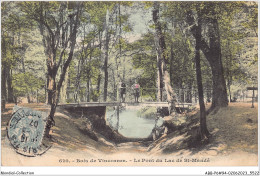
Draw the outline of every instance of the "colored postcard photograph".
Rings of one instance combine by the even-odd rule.
[[[258,166],[258,3],[253,1],[45,1],[1,1],[1,166],[213,166]],[[260,172],[252,171],[251,175],[256,175]]]

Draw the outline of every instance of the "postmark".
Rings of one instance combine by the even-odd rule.
[[[14,112],[11,119],[10,119],[8,127],[8,137],[12,146],[13,146],[17,153],[19,153],[26,156],[34,156],[42,154],[42,153],[49,147],[42,144],[46,122],[47,117],[47,113],[39,111],[34,110],[30,108],[27,108],[15,106],[14,108]]]

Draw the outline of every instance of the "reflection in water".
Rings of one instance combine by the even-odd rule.
[[[140,138],[144,138],[148,137],[151,133],[155,125],[155,119],[149,119],[141,117],[137,115],[138,110],[134,110],[130,109],[132,110],[124,110],[120,112],[119,117],[119,133],[125,136],[126,137]],[[114,111],[109,111],[106,113],[106,117],[107,121],[111,128],[116,129],[117,121],[116,112]],[[161,120],[157,122],[157,125],[161,125],[162,123],[162,118]]]

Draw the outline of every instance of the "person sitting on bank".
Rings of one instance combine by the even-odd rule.
[[[135,79],[135,82],[132,86],[132,88],[134,91],[135,102],[139,103],[138,102],[138,99],[140,95],[140,86]]]

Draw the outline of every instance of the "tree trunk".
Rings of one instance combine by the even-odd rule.
[[[100,95],[100,90],[101,78],[101,74],[99,74],[97,80],[97,88],[96,89],[98,97],[97,97],[95,101],[101,100],[99,99]]]
[[[159,21],[159,9],[160,5],[158,1],[157,3],[156,0],[153,5],[154,8],[153,9],[152,16],[153,14],[153,20],[155,24],[155,32],[156,30],[155,38],[157,49],[158,56],[159,62],[160,65],[159,70],[161,69],[162,70],[163,86],[165,88],[167,96],[167,100],[170,104],[169,111],[171,113],[176,111],[175,108],[176,97],[174,92],[171,86],[170,81],[170,77],[166,67],[165,61],[166,59],[166,52],[165,54],[166,46],[164,36],[162,33],[161,25]]]
[[[30,96],[28,92],[27,94],[27,99],[28,103],[31,103]]]
[[[1,108],[2,112],[5,111],[5,107],[7,106],[5,106],[7,98],[6,83],[6,73],[5,66],[2,65],[2,68],[1,73],[2,71],[1,78]]]
[[[204,101],[203,89],[202,80],[201,70],[200,61],[200,52],[201,34],[201,25],[200,18],[197,20],[199,21],[198,24],[195,37],[196,41],[196,55],[195,53],[196,70],[197,82],[199,98],[200,112],[200,130],[201,140],[209,139],[208,138],[209,134],[206,123],[206,111]]]
[[[102,69],[100,65],[99,72],[99,73],[97,81],[97,92],[98,98],[97,96],[97,101],[100,101],[100,88],[102,76]],[[103,32],[99,31],[99,42],[100,42],[99,46],[100,52],[102,49],[102,33]],[[103,61],[102,60],[102,53],[101,51],[99,57],[99,62]]]
[[[212,88],[213,86],[212,99],[212,104],[210,110],[210,111],[216,108],[221,107],[226,107],[228,104],[228,99],[226,85],[224,77],[223,68],[221,60],[222,59],[218,58],[222,56],[218,55],[214,55],[214,51],[212,51],[210,62],[211,67],[212,71],[212,77],[213,83]]]
[[[193,91],[194,97],[194,101],[197,105],[197,91],[194,89],[196,88],[192,89],[195,91]]]
[[[104,46],[105,48],[105,54],[104,69],[104,100],[106,103],[107,99],[108,79],[108,58],[109,42],[110,38],[109,29],[109,12],[107,9],[106,19],[105,28],[105,32],[106,38]]]
[[[90,102],[90,96],[91,92],[90,91],[90,78],[88,78],[87,83],[87,102]]]
[[[207,98],[207,102],[210,103],[211,101],[212,95],[211,97],[211,92],[210,88],[208,88],[206,89],[207,93],[206,91]]]
[[[81,71],[83,68],[84,63],[82,55],[81,57],[78,61],[78,66],[77,71],[76,82],[75,87],[76,89],[74,93],[74,101],[77,102],[78,102],[78,98],[80,90],[81,78]],[[84,48],[84,44],[82,50],[83,53]],[[86,60],[86,64],[87,62],[87,58],[85,58]]]
[[[8,91],[7,96],[7,101],[10,103],[14,103],[14,97],[13,93],[12,80],[11,70],[9,66],[6,68],[7,73],[6,71],[7,90]]]
[[[162,102],[163,100],[162,101],[163,89],[163,79],[162,74],[161,63],[161,59],[160,61],[158,54],[157,57],[157,100],[158,102]]]
[[[109,45],[108,39],[109,41],[108,37],[106,37],[105,50],[105,55],[104,70],[104,99],[105,103],[107,100],[107,96],[108,82],[108,43]]]
[[[44,25],[43,15],[39,22],[39,29],[42,36],[42,42],[44,47],[44,51],[47,58],[46,61],[47,69],[46,80],[45,93],[46,99],[46,103],[50,105],[53,103],[53,99],[55,91],[56,84],[55,79],[56,75],[54,71],[54,59],[53,55],[57,55],[52,52],[54,51],[52,47],[54,47],[52,41],[51,43],[50,31],[46,36],[45,28],[46,26]],[[42,3],[40,6],[42,11]],[[41,13],[43,14],[43,10]]]
[[[64,83],[61,88],[60,98],[60,102],[62,103],[66,103],[67,88],[68,86],[68,72],[66,72]]]
[[[180,99],[183,104],[185,101],[185,92],[184,88],[179,89],[181,90]]]
[[[113,95],[112,99],[113,101],[117,101],[117,89],[116,78],[116,74],[114,70],[112,68],[112,73],[111,77],[113,78],[113,91],[112,89],[113,93],[112,95]]]
[[[6,81],[6,66],[2,64],[2,68],[1,73],[2,71],[1,78],[1,99],[5,101],[7,100],[7,96]]]
[[[36,103],[39,103],[38,92],[38,88],[36,91]]]
[[[192,103],[192,83],[193,82],[189,81],[187,91],[186,102],[188,103]]]
[[[1,55],[2,58],[1,63],[1,70],[2,68],[1,73],[1,96],[2,102],[6,102],[7,98],[7,94],[6,81],[6,63],[3,62],[3,60],[6,56],[6,45],[4,36],[2,34],[2,38],[1,42],[2,46],[1,45],[2,49],[1,47],[2,50]],[[2,104],[5,105],[5,104],[6,103]]]
[[[224,107],[228,106],[228,102],[226,84],[224,77],[224,74],[222,61],[221,50],[220,39],[218,23],[217,19],[212,19],[211,22],[212,23],[209,27],[210,48],[209,52],[206,53],[205,49],[201,51],[203,51],[206,57],[210,64],[212,70],[213,86],[213,91],[212,104],[210,110],[212,110],[217,107]]]
[[[173,43],[171,43],[170,49],[171,47],[170,58],[170,66],[169,71],[171,84],[173,81],[173,76],[174,70],[173,69],[174,65],[173,67],[174,62],[174,58],[173,49],[174,45],[173,47]],[[172,37],[174,37],[173,35]]]
[[[228,82],[227,86],[229,93],[229,102],[232,102],[231,91],[231,85],[229,80],[228,78]]]
[[[56,82],[55,77],[56,79],[56,74],[54,69],[52,65],[48,64],[47,79],[47,98],[48,96],[47,101],[48,99],[47,104],[51,105],[52,104],[53,104],[55,96],[56,88]],[[52,62],[53,60],[53,59],[49,57],[49,62]]]

